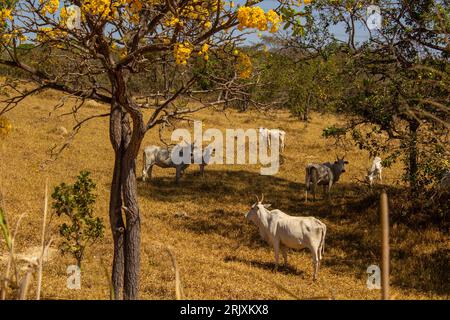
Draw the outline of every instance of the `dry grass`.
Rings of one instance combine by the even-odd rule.
[[[337,299],[378,299],[381,292],[366,290],[366,267],[380,261],[377,196],[355,181],[362,178],[370,162],[367,154],[355,148],[346,155],[350,163],[340,183],[334,189],[332,205],[321,199],[314,203],[304,204],[304,167],[307,162],[332,160],[337,150],[320,136],[323,128],[338,121],[335,117],[315,115],[308,127],[283,113],[268,114],[227,112],[227,116],[208,110],[195,115],[208,127],[233,128],[281,127],[287,131],[286,160],[277,176],[260,176],[258,166],[207,166],[205,179],[198,177],[198,166],[189,167],[179,186],[174,185],[174,170],[153,169],[154,181],[138,184],[142,229],[142,258],[141,299],[175,299],[175,274],[171,255],[161,248],[161,243],[172,248],[184,295],[187,299],[283,299],[315,297],[333,297]],[[12,225],[22,213],[27,212],[16,240],[18,253],[41,243],[41,212],[44,182],[48,177],[50,190],[62,181],[71,182],[80,170],[90,170],[97,184],[96,213],[108,221],[108,198],[114,156],[109,143],[107,119],[99,119],[86,125],[58,160],[42,165],[48,157],[48,150],[55,144],[64,143],[65,136],[54,130],[61,126],[70,129],[74,124],[71,117],[57,117],[69,109],[70,105],[48,116],[59,94],[29,97],[21,106],[8,115],[14,126],[13,133],[3,142],[3,150],[0,156],[0,177],[4,192],[5,208]],[[417,230],[396,222],[392,229],[392,296],[396,299],[449,298],[449,237],[432,228]],[[256,228],[245,221],[243,216],[254,200],[254,195],[263,193],[272,206],[293,215],[314,215],[327,224],[328,228],[324,261],[316,283],[311,280],[312,267],[309,252],[289,252],[290,267],[273,273],[273,251],[260,241]],[[110,288],[101,261],[109,264],[112,258],[112,242],[108,227],[105,239],[88,250],[82,271],[82,290],[66,289],[66,267],[74,262],[67,256],[59,256],[47,263],[43,271],[41,299],[109,299]],[[400,175],[399,166],[385,170],[386,183],[394,187]],[[80,115],[87,116],[106,111],[108,106],[86,108]],[[144,144],[160,144],[157,130],[147,135]],[[53,220],[49,229],[51,236],[57,236],[57,221]],[[141,156],[138,161],[138,175],[141,170],[142,162]],[[0,255],[6,250],[2,242]]]

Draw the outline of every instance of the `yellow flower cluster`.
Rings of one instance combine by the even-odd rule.
[[[169,14],[166,16],[164,24],[169,27],[178,26],[182,26],[186,24],[186,22],[194,20],[201,23],[205,29],[211,28],[212,24],[209,20],[212,14],[216,13],[218,8],[223,8],[222,0],[219,5],[219,0],[190,0],[187,5],[181,8],[179,12]]]
[[[182,43],[177,43],[174,47],[174,53],[175,61],[177,64],[186,65],[187,61],[190,57],[193,49],[193,47],[190,43],[186,42]]]
[[[238,54],[237,67],[237,72],[240,78],[245,79],[246,79],[250,78],[253,72],[253,65],[250,58],[247,54],[240,52]]]
[[[166,26],[174,26],[180,24],[178,25],[182,25],[182,22],[180,22],[180,19],[176,17],[172,16],[166,20],[165,23]]]
[[[298,1],[293,1],[290,3],[295,4],[295,3],[299,6],[301,6],[303,2],[306,6],[307,5],[312,3],[312,0],[296,0]]]
[[[215,13],[217,9],[218,1],[216,0],[211,1],[197,0],[191,0],[189,5],[184,8],[182,12],[182,15],[190,19],[194,20],[198,20],[202,21],[208,19],[211,13]]]
[[[11,40],[16,39],[16,41],[18,41],[23,42],[27,40],[27,38],[21,31],[17,30],[14,30],[10,33],[6,33],[0,34],[0,41],[1,39],[3,43],[7,44],[11,42]]]
[[[42,27],[37,34],[37,38],[36,36],[37,41],[42,42],[59,39],[63,38],[67,36],[67,33],[64,31],[50,27]]]
[[[12,20],[13,18],[12,19],[11,9],[3,8],[4,9],[0,9],[0,23],[4,23],[7,19]]]
[[[59,0],[40,0],[41,6],[43,3],[43,7],[41,11],[42,14],[45,15],[48,13],[51,14],[55,14],[58,9],[59,9]]]
[[[278,29],[281,23],[282,23],[282,19],[280,15],[279,15],[273,10],[269,10],[266,15],[267,19],[271,26],[270,32],[273,33],[275,33]]]
[[[255,28],[261,31],[267,31],[270,24],[270,32],[276,32],[278,29],[283,19],[273,10],[269,10],[266,14],[262,8],[258,7],[253,7],[243,6],[238,9],[237,17],[239,22],[238,30],[242,30],[245,28]]]
[[[113,16],[113,13],[116,8],[121,5],[121,1],[118,1],[114,3],[113,4],[111,0],[93,0],[89,1],[84,1],[82,6],[82,10],[83,12],[87,12],[94,15],[97,15],[102,18],[106,18],[110,16]]]
[[[208,59],[209,61],[208,49],[209,51],[209,45],[206,43],[204,43],[198,53],[199,56],[203,56],[203,59],[207,61]]]
[[[144,0],[91,0],[87,1],[84,1],[82,5],[82,13],[89,13],[97,16],[104,20],[108,20],[117,17],[120,8],[124,9],[124,13],[128,20],[135,23],[139,21],[139,15],[144,5]],[[153,5],[160,4],[163,0],[145,0],[145,3]]]

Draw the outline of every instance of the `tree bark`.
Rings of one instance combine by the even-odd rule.
[[[123,183],[122,188],[122,195],[125,208],[124,208],[126,219],[125,248],[124,290],[124,300],[133,300],[138,299],[140,266],[140,217],[137,196],[136,169],[136,162],[135,158],[131,153],[127,152],[125,155],[122,171],[122,179]]]
[[[417,196],[418,188],[417,183],[418,165],[417,142],[417,131],[419,127],[419,123],[415,120],[411,120],[409,123],[410,139],[408,148],[409,148],[408,152],[409,182],[411,194],[412,199],[416,200]]]
[[[303,121],[307,124],[309,120],[309,111],[311,98],[312,94],[311,92],[312,91],[308,92],[308,96],[307,99],[303,116]]]
[[[125,228],[122,216],[121,177],[122,158],[124,151],[124,142],[127,140],[122,136],[126,130],[123,130],[123,117],[124,117],[122,109],[118,103],[114,101],[111,108],[110,127],[110,140],[115,153],[113,175],[110,192],[110,200],[109,209],[110,223],[114,245],[114,252],[111,278],[114,295],[114,299],[121,299],[120,295],[123,287],[124,263],[124,236]]]
[[[113,177],[110,194],[110,221],[114,244],[114,252],[112,270],[112,282],[114,295],[114,299],[120,299],[121,288],[123,287],[124,261],[124,234],[125,228],[121,213],[122,201],[120,194],[121,186],[121,156],[120,152],[116,152],[115,157],[115,162],[114,166]]]
[[[112,279],[114,290],[115,298],[119,300],[121,288],[123,291],[123,299],[130,300],[138,299],[140,267],[140,220],[137,193],[136,168],[136,160],[145,131],[143,116],[128,94],[127,83],[128,72],[118,69],[109,74],[112,86],[112,92],[113,100],[111,109],[110,130],[110,137],[115,153],[115,164],[110,199],[110,220],[114,242],[114,253]],[[125,214],[125,226],[123,220],[122,209]]]

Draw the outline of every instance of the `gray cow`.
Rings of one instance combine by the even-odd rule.
[[[152,178],[152,169],[154,165],[156,165],[162,168],[176,168],[176,183],[178,183],[183,172],[189,165],[191,161],[188,163],[183,162],[179,164],[174,163],[172,156],[173,151],[174,153],[174,148],[178,148],[178,151],[181,157],[184,152],[191,152],[190,160],[192,160],[192,155],[193,145],[187,144],[184,146],[178,145],[174,147],[165,148],[153,145],[145,147],[143,153],[143,163],[142,180],[145,181]]]
[[[345,171],[344,166],[349,163],[344,158],[340,159],[337,156],[337,160],[332,164],[328,162],[321,164],[308,164],[306,168],[305,185],[306,185],[305,200],[306,203],[308,199],[308,191],[312,191],[313,195],[313,199],[315,200],[316,189],[317,185],[324,185],[324,192],[328,193],[328,198],[330,197],[330,193],[332,185],[338,182],[341,174]]]
[[[295,249],[308,248],[312,254],[313,270],[313,280],[316,280],[321,260],[323,256],[324,250],[326,231],[326,225],[319,220],[313,217],[297,217],[288,215],[279,210],[268,210],[270,204],[263,204],[264,195],[262,199],[257,201],[251,208],[246,215],[246,219],[252,221],[259,229],[260,236],[269,244],[273,246],[275,255],[275,269],[277,269],[279,260],[280,249],[284,259],[285,265],[287,265],[287,248]]]

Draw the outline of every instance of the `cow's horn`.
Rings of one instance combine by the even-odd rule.
[[[260,202],[262,203],[264,199],[264,194],[262,192],[262,197]]]
[[[256,195],[255,195],[257,199],[258,204],[260,201],[258,196]]]

